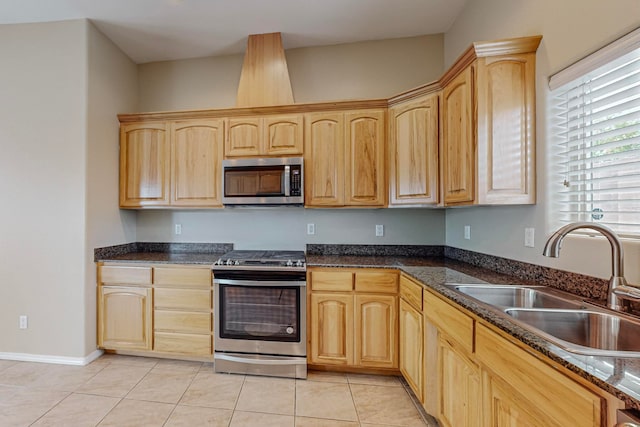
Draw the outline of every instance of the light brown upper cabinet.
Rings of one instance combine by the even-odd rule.
[[[221,207],[221,169],[223,138],[223,121],[218,119],[192,119],[162,122],[123,124],[121,128],[120,169],[120,206],[129,208],[152,207]]]
[[[225,140],[225,157],[279,156],[301,155],[303,150],[303,115],[298,113],[293,115],[278,115],[258,117],[240,117],[227,119],[227,132]]]
[[[535,52],[540,41],[540,36],[502,41],[474,44],[475,59],[468,64],[450,69],[443,78],[442,115],[442,164],[443,196],[445,205],[484,204],[532,204],[536,202],[535,187]]]
[[[433,93],[414,100],[395,105],[389,109],[390,122],[389,159],[389,171],[390,205],[438,204],[438,154],[439,132],[439,93]]]
[[[223,154],[223,122],[219,120],[186,120],[171,123],[171,205],[180,206],[221,206],[221,165]]]
[[[346,112],[320,113],[309,113],[305,119],[305,205],[315,207],[376,206],[384,206],[385,202],[384,146],[385,136],[385,111],[381,109]]]
[[[134,123],[122,125],[120,131],[120,207],[135,207],[169,205],[170,155],[169,129],[165,121],[149,123]]]

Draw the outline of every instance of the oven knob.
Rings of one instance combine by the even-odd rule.
[[[292,267],[293,266],[293,262],[290,260],[289,259],[286,263],[287,268],[288,267]]]
[[[294,330],[293,327],[290,326],[286,328],[286,333],[289,334],[293,334]]]
[[[303,262],[300,260],[299,259],[296,263],[296,267],[301,267],[303,266]]]
[[[232,265],[233,263],[234,262],[230,259],[229,258],[226,262],[226,265]]]
[[[241,264],[240,263],[237,259],[234,264],[235,265],[237,266]]]

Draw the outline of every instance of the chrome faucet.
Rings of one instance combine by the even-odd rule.
[[[609,240],[612,251],[612,275],[609,281],[607,303],[609,307],[616,310],[629,311],[629,300],[640,301],[640,288],[634,285],[629,285],[624,277],[623,270],[623,250],[622,245],[618,237],[614,231],[607,227],[599,224],[588,222],[576,222],[562,227],[555,232],[547,241],[543,251],[543,255],[549,257],[558,257],[564,237],[571,232],[577,229],[585,228],[597,231]]]

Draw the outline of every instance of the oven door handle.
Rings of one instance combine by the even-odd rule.
[[[298,364],[302,365],[306,365],[307,361],[305,357],[295,357],[283,359],[268,359],[248,358],[233,356],[225,354],[215,353],[214,359],[217,359],[248,364],[263,365],[294,365]]]
[[[214,279],[214,284],[231,285],[240,286],[263,287],[274,287],[293,286],[306,287],[306,281],[262,281],[242,280],[220,279]]]

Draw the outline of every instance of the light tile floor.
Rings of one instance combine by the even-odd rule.
[[[0,360],[0,427],[23,426],[124,426],[146,427],[161,426],[290,427],[429,426],[397,377],[316,372],[310,372],[307,380],[298,380],[214,373],[212,364],[139,357],[105,355],[89,365],[82,367]]]

